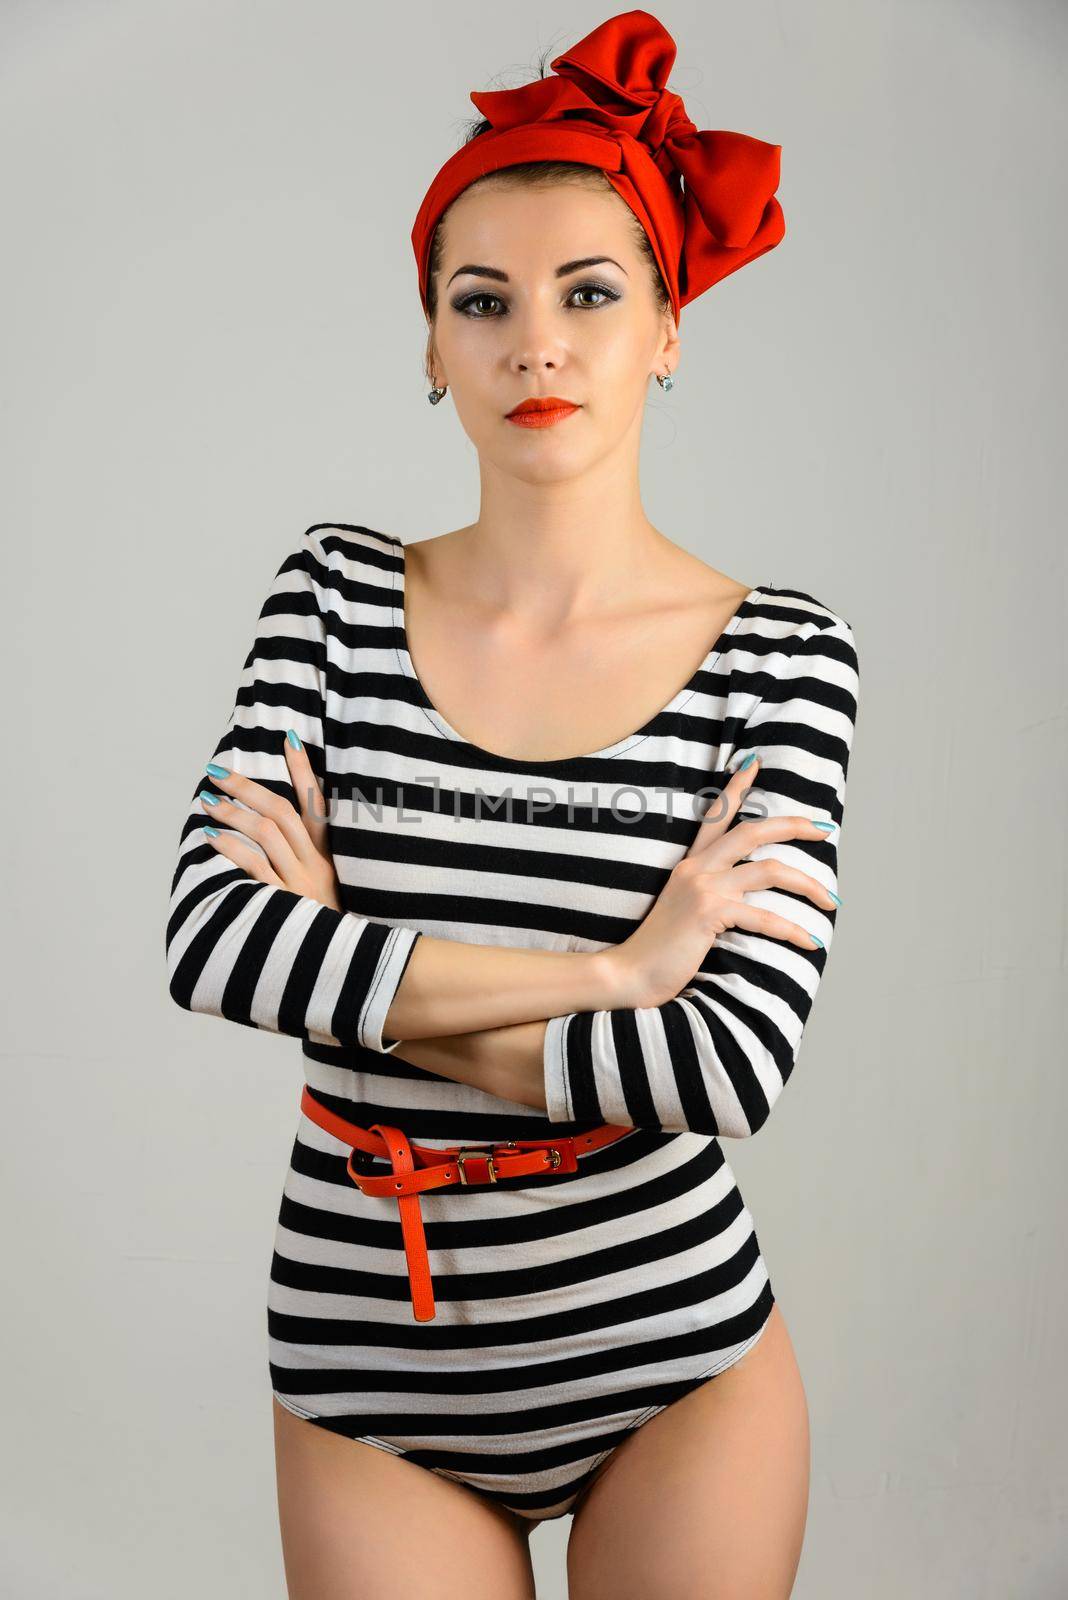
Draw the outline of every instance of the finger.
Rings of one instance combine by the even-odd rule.
[[[229,812],[217,813],[228,822],[266,846],[264,838],[257,834],[250,824],[242,826],[237,819],[254,815],[269,820],[288,847],[288,853],[274,863],[276,868],[291,867],[293,859],[307,863],[312,859],[313,849],[303,819],[288,799],[245,775],[211,764],[208,768],[215,786],[240,804],[232,805]],[[213,813],[217,809],[204,802]],[[275,836],[269,830],[265,838]]]
[[[229,831],[210,832],[206,826],[204,832],[208,842],[217,853],[231,860],[240,869],[259,881],[280,887],[284,886],[271,867],[269,862],[263,855],[246,844],[236,835]]]
[[[732,926],[791,943],[807,951],[817,948],[825,948],[823,941],[792,921],[771,911],[753,906],[742,901],[732,911]]]
[[[222,797],[211,797],[206,790],[201,792],[199,798],[206,814],[210,815],[213,824],[221,823],[254,841],[266,855],[273,870],[282,880],[293,881],[301,864],[286,835],[272,816],[262,816],[257,812],[238,805]],[[283,801],[293,821],[303,829],[303,825],[289,804]]]
[[[834,837],[835,825],[822,825],[810,818],[798,815],[748,819],[741,822],[718,841],[716,852],[716,867],[732,866],[746,858],[760,845],[789,842],[800,840],[820,842]]]
[[[321,787],[312,767],[307,751],[295,730],[288,729],[286,735],[284,750],[299,808],[311,845],[320,855],[328,852],[326,807]]]
[[[714,794],[702,820],[699,830],[687,852],[689,856],[700,854],[711,844],[724,836],[746,793],[753,783],[759,767],[759,757],[754,756],[745,769],[739,766],[723,789]]]
[[[823,908],[833,912],[842,903],[840,898],[810,874],[774,858],[768,858],[754,862],[744,862],[733,869],[732,880],[738,882],[743,893],[772,888],[779,888],[804,896]]]

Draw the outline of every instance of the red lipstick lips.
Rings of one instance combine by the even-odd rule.
[[[579,408],[576,404],[558,397],[548,396],[524,400],[507,415],[507,420],[524,427],[548,427],[570,415]]]

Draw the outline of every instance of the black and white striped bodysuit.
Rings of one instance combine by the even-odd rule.
[[[768,586],[753,588],[687,684],[637,732],[589,755],[558,761],[509,760],[474,746],[446,722],[423,691],[406,644],[402,541],[359,525],[315,524],[282,563],[262,610],[229,724],[211,759],[295,799],[282,747],[289,727],[303,740],[326,798],[343,911],[259,882],[218,854],[200,831],[212,818],[195,796],[183,827],[166,934],[171,995],[182,1007],[302,1039],[304,1077],[322,1102],[352,1123],[392,1123],[418,1144],[441,1147],[560,1136],[613,1122],[634,1131],[579,1160],[578,1172],[433,1191],[420,1198],[438,1314],[415,1322],[396,1203],[364,1195],[345,1172],[349,1148],[300,1112],[276,1230],[266,1314],[270,1378],[279,1402],[316,1424],[414,1460],[533,1520],[563,1515],[626,1434],[737,1359],[761,1336],[774,1299],[753,1223],[719,1143],[761,1127],[790,1076],[830,945],[835,918],[802,896],[771,889],[746,896],[810,930],[826,947],[811,950],[737,929],[720,936],[691,983],[666,1005],[556,1016],[545,1028],[545,1113],[419,1069],[398,1056],[381,1029],[415,943],[422,934],[480,944],[572,951],[617,945],[641,922],[696,833],[703,810],[750,750],[762,761],[739,815],[804,814],[841,825],[859,677],[851,625],[807,593]],[[822,840],[760,846],[750,858],[779,857],[836,889],[838,825]]]

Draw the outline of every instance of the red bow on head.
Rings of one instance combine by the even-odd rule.
[[[633,10],[608,19],[551,64],[554,74],[513,90],[474,92],[469,97],[492,128],[459,149],[440,169],[422,202],[411,234],[425,309],[427,264],[434,227],[447,206],[475,179],[491,171],[529,160],[571,160],[600,167],[640,220],[652,244],[678,321],[682,306],[732,272],[781,242],[786,225],[775,191],[779,183],[781,146],[731,131],[698,131],[679,96],[665,88],[677,51],[671,35],[650,12]]]

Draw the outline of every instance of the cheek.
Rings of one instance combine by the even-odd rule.
[[[473,423],[484,413],[496,413],[500,406],[501,390],[500,354],[492,340],[472,334],[462,330],[453,334],[447,345],[439,345],[451,385],[454,405],[463,409]]]
[[[630,319],[613,318],[610,326],[591,329],[583,344],[585,348],[584,357],[594,381],[632,389],[642,384],[648,364],[643,357],[648,342],[645,327],[636,327]]]
[[[457,319],[451,328],[447,339],[442,339],[440,347],[447,364],[456,371],[458,383],[464,376],[477,374],[488,365],[491,341],[479,335],[481,331],[468,322]]]
[[[640,360],[640,353],[633,340],[624,338],[610,341],[599,350],[587,369],[587,385],[595,412],[609,427],[628,424],[636,410],[641,407],[647,387],[648,366]]]
[[[491,330],[476,320],[453,314],[439,332],[437,346],[444,362],[453,375],[453,380],[458,388],[468,382],[478,385],[493,368],[499,357],[499,341],[493,338]]]

